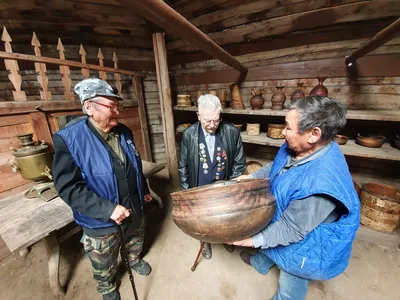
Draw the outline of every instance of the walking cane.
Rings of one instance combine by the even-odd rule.
[[[129,277],[133,291],[135,299],[136,300],[138,300],[138,298],[133,276],[132,271],[130,267],[127,250],[126,247],[124,235],[121,225],[117,225],[119,235],[120,239],[121,247],[121,253],[122,259],[124,262],[129,275]]]
[[[201,242],[201,244],[200,249],[198,253],[195,261],[192,267],[191,266],[191,271],[194,272],[197,266],[200,255],[205,245],[205,242]]]

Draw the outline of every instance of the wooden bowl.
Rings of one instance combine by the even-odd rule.
[[[400,135],[396,135],[396,139],[394,141],[394,146],[398,149],[400,149]]]
[[[358,134],[357,138],[357,142],[358,144],[366,147],[377,148],[381,147],[384,143],[385,141],[385,137],[380,135],[377,135],[363,136],[360,134]]]
[[[285,137],[282,133],[282,132],[286,126],[285,124],[275,124],[272,123],[268,124],[268,129],[267,136],[274,139],[284,139]]]
[[[232,125],[239,129],[241,132],[243,124],[233,124],[232,122]]]
[[[267,226],[272,219],[276,208],[276,202],[270,191],[269,184],[269,179],[247,179],[240,182],[233,181],[221,181],[217,183],[189,189],[172,193],[171,197],[173,201],[172,217],[174,222],[183,232],[196,239],[207,242],[214,243],[220,243],[240,240],[251,236],[258,232]]]
[[[349,138],[349,137],[342,135],[335,135],[334,139],[339,145],[343,145],[346,144]]]
[[[256,161],[248,161],[246,164],[246,168],[243,174],[244,175],[248,175],[263,167],[263,166],[260,162]]]
[[[380,232],[394,232],[400,224],[400,200],[398,191],[392,186],[379,183],[367,183],[362,186],[360,200],[361,198],[361,216],[360,223]]]
[[[246,127],[246,131],[247,135],[252,136],[258,136],[260,133],[260,124],[258,123],[247,123]]]

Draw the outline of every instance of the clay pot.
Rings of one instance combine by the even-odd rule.
[[[271,123],[268,125],[268,129],[267,136],[274,139],[284,139],[285,137],[282,133],[282,132],[286,126],[285,124],[275,124]]]
[[[361,198],[361,217],[360,222],[364,225],[381,232],[394,232],[400,224],[400,199],[396,189],[392,186],[379,183],[367,183],[362,186],[360,200]]]
[[[269,184],[269,179],[248,179],[240,182],[232,181],[221,181],[217,183],[189,189],[172,193],[171,197],[173,201],[172,217],[174,222],[183,232],[196,239],[207,242],[216,243],[220,243],[240,240],[251,236],[267,226],[271,220],[275,212],[276,202],[270,191]]]
[[[227,91],[222,89],[218,91],[218,97],[220,101],[221,105],[222,108],[226,108],[227,106]]]
[[[263,166],[260,162],[256,161],[248,161],[246,164],[246,168],[243,174],[244,175],[248,175],[263,167]]]
[[[256,91],[253,89],[251,89],[252,96],[250,100],[250,103],[252,110],[258,110],[262,109],[265,102],[265,99],[262,97],[263,91],[262,89]]]
[[[282,91],[284,87],[285,86],[276,86],[277,90],[278,91],[273,94],[271,99],[272,105],[271,109],[274,110],[283,110],[283,106],[286,99],[286,97],[284,93]]]
[[[314,87],[311,91],[309,95],[312,96],[314,95],[325,96],[325,97],[328,96],[328,90],[323,84],[323,83],[326,78],[327,77],[318,77],[318,81],[319,81],[318,85]]]
[[[356,140],[357,144],[367,147],[374,148],[379,148],[383,145],[385,141],[385,137],[380,135],[377,135],[363,136],[359,133]]]
[[[305,97],[305,95],[301,88],[302,87],[304,83],[300,82],[297,83],[298,89],[295,90],[291,96],[291,101],[296,101],[294,100],[300,99]]]
[[[231,95],[231,108],[234,109],[245,109],[245,108],[238,84],[236,83],[234,83],[230,85]]]

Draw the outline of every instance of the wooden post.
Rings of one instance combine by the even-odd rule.
[[[41,100],[51,100],[52,98],[50,91],[48,89],[48,78],[46,74],[47,71],[46,64],[42,63],[35,63],[35,70],[38,72],[37,79],[42,89],[40,92],[41,98]],[[41,56],[41,51],[40,49],[41,45],[34,31],[32,39],[31,44],[34,48],[35,55],[39,57]]]
[[[81,62],[84,64],[86,64],[86,52],[82,44],[81,43],[79,53],[81,56]],[[81,73],[85,78],[89,78],[90,76],[90,74],[89,69],[85,68],[81,68]]]
[[[67,101],[68,100],[74,100],[74,95],[71,91],[71,87],[72,83],[70,76],[70,69],[68,66],[60,65],[59,67],[62,78],[62,82],[65,90],[64,95]],[[62,43],[60,37],[58,40],[57,49],[59,52],[59,56],[61,60],[65,60],[64,50],[65,52],[65,50]]]
[[[145,104],[143,96],[143,91],[142,78],[137,76],[133,76],[132,78],[132,82],[134,93],[134,98],[137,99],[138,105],[138,109],[141,126],[142,137],[144,145],[145,153],[144,152],[145,160],[152,162],[152,156],[149,137],[147,119],[146,115]]]
[[[163,33],[153,33],[153,45],[155,57],[157,76],[163,123],[164,142],[166,147],[166,152],[170,179],[175,187],[179,186],[178,168],[177,151],[176,146],[174,125],[173,108],[171,96],[171,91],[169,77],[165,39]]]
[[[400,18],[394,22],[390,25],[379,32],[369,41],[356,50],[348,56],[346,58],[345,63],[346,61],[346,66],[351,67],[354,62],[359,58],[374,50],[380,46],[384,44],[393,38],[400,33]]]
[[[15,101],[26,101],[27,99],[25,92],[21,90],[22,78],[20,74],[19,73],[19,68],[18,61],[16,60],[7,60],[9,59],[5,60],[4,61],[6,69],[11,73],[7,76],[13,85],[14,88],[13,95]],[[11,44],[12,40],[6,29],[5,25],[3,28],[3,33],[1,37],[1,39],[5,44],[5,51],[9,53],[12,53],[12,49]]]
[[[99,60],[99,65],[102,67],[104,67],[104,61],[103,63],[104,57],[100,48],[99,49],[97,57]],[[104,80],[105,81],[107,80],[107,76],[105,72],[103,71],[99,71],[99,75],[100,79]]]

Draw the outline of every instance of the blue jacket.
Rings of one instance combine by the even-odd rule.
[[[298,201],[309,196],[319,194],[329,195],[342,203],[347,208],[348,213],[343,215],[338,221],[331,223],[322,223],[305,237],[302,241],[285,246],[281,246],[260,250],[275,262],[278,267],[296,276],[313,280],[324,280],[337,276],[345,270],[350,260],[352,243],[359,225],[360,213],[360,207],[359,200],[353,185],[351,176],[343,154],[335,141],[331,148],[322,156],[303,165],[292,168],[285,172],[279,174],[286,162],[289,151],[286,142],[280,149],[275,159],[270,173],[271,183],[271,190],[277,201],[277,209],[272,222],[276,222],[287,208],[291,201]]]
[[[75,163],[81,171],[82,178],[84,179],[88,188],[104,199],[108,199],[115,203],[119,203],[119,196],[117,182],[113,169],[113,161],[110,153],[102,143],[95,135],[87,125],[88,120],[86,118],[56,133],[62,137]],[[140,157],[135,147],[133,136],[130,130],[124,124],[119,124],[116,129],[120,134],[121,146],[136,172],[136,181],[139,193],[141,208],[143,208],[143,195],[142,166]],[[79,225],[92,229],[110,227],[115,226],[115,222],[98,219],[89,217],[77,211],[73,210],[73,214],[74,218]]]

